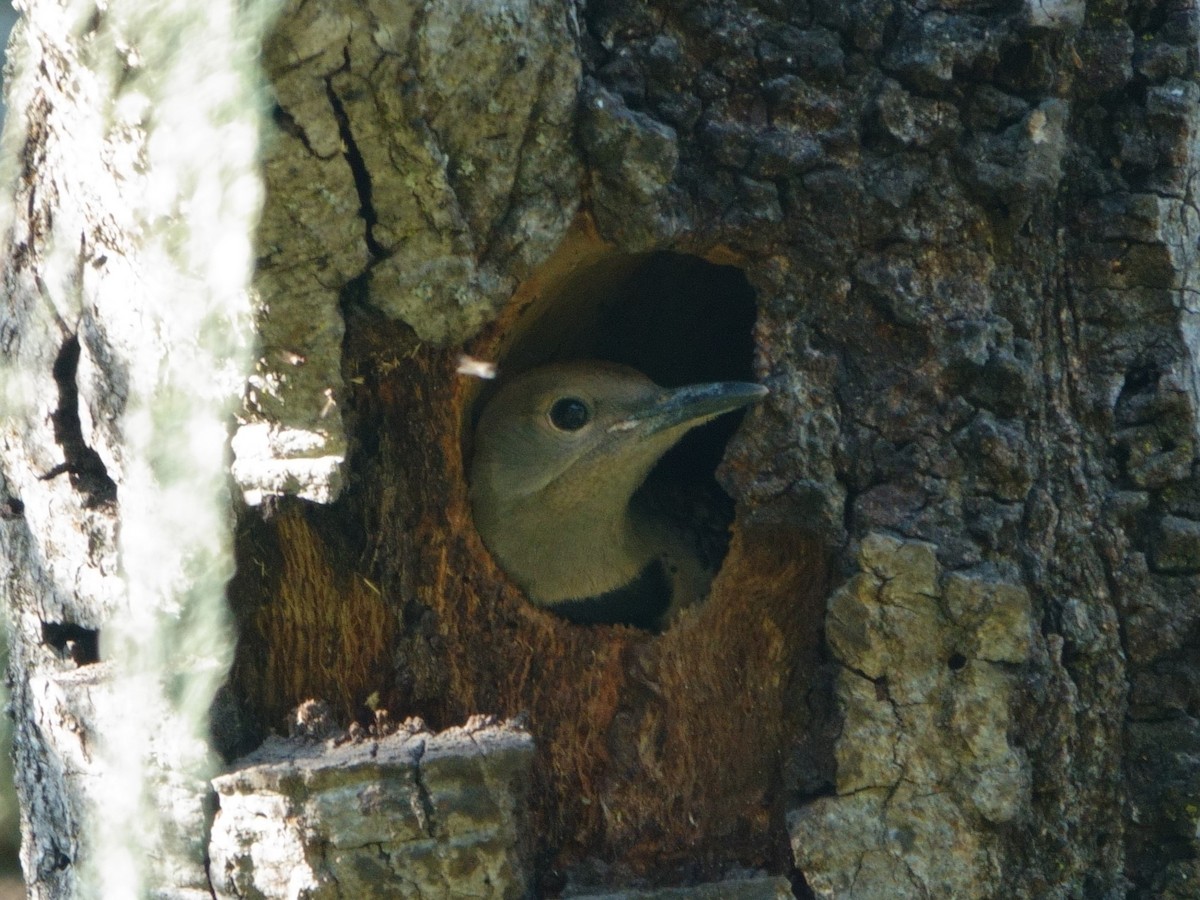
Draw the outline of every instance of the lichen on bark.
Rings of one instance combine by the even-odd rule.
[[[534,811],[546,889],[565,871],[693,884],[741,865],[769,867],[820,894],[1057,897],[1182,896],[1196,869],[1200,512],[1195,471],[1200,383],[1195,305],[1196,17],[1188,5],[1059,1],[941,7],[897,0],[696,2],[291,4],[263,48],[273,99],[257,276],[261,355],[243,406],[236,475],[252,501],[275,493],[322,501],[240,514],[239,573],[231,591],[242,639],[233,692],[259,734],[322,679],[347,715],[360,714],[372,677],[393,714],[420,713],[440,728],[477,712],[528,713],[536,744]],[[571,627],[529,607],[491,561],[471,527],[463,473],[479,386],[455,375],[458,347],[516,368],[587,343],[598,282],[624,291],[657,261],[736,267],[754,295],[752,367],[773,393],[730,443],[718,478],[735,506],[733,549],[710,603],[661,636]],[[30,571],[53,588],[13,590],[52,621],[46,643],[66,661],[101,617],[60,620],[79,594],[108,603],[115,522],[74,496],[83,528]],[[120,442],[97,397],[129,389],[105,351],[105,320],[85,317],[77,377],[80,433],[101,457],[119,495],[126,481]],[[34,430],[54,449],[52,422],[75,435],[52,372],[63,338],[31,289],[9,300],[22,348],[46,360]],[[10,254],[19,270],[70,194],[54,176],[22,211]],[[86,289],[126,255],[118,204],[97,204],[96,252],[77,271]],[[36,128],[65,96],[21,92],[26,172],[59,172]],[[5,506],[52,532],[47,483],[5,472]],[[24,559],[41,526],[6,525],[6,546]],[[624,311],[665,303],[686,311],[689,298],[634,291]],[[49,36],[42,51],[54,77],[88,60],[64,59]],[[302,679],[285,677],[298,644],[319,660]],[[113,119],[116,136],[137,126],[132,104]],[[50,882],[61,860],[47,850],[36,871]],[[49,448],[29,472],[64,462]]]
[[[267,204],[258,234],[260,258],[256,276],[261,354],[246,402],[244,433],[235,443],[237,477],[252,503],[274,494],[330,502],[342,491],[347,444],[340,405],[348,397],[342,374],[343,306],[349,297],[409,326],[418,340],[438,345],[460,343],[493,317],[515,286],[561,242],[578,206],[579,163],[569,138],[579,72],[571,7],[530,2],[470,5],[393,1],[358,6],[299,2],[286,5],[265,45],[264,65],[274,94],[273,131],[266,139]]]
[[[1026,754],[1008,742],[1022,669],[1029,661],[1032,625],[1030,596],[1023,586],[999,579],[995,572],[941,572],[933,545],[874,534],[863,539],[859,556],[861,571],[832,594],[825,631],[839,668],[834,690],[845,727],[836,745],[836,794],[800,807],[790,817],[792,848],[810,886],[821,896],[920,896],[991,897],[999,890],[996,856],[1000,842],[989,826],[1013,824],[1029,816],[1033,776]]]

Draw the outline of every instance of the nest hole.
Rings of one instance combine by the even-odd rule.
[[[463,459],[470,460],[470,433],[485,403],[504,380],[546,363],[589,359],[604,360],[634,367],[665,388],[706,382],[755,380],[753,331],[756,315],[756,296],[743,271],[735,266],[713,263],[698,256],[662,251],[643,254],[612,254],[586,260],[537,280],[511,317],[502,320],[498,334],[484,338],[477,352],[498,362],[499,380],[481,387],[472,405]],[[681,507],[702,504],[717,533],[726,533],[734,517],[734,503],[715,478],[727,444],[745,416],[744,410],[722,416],[691,431],[662,458],[647,480],[658,496],[671,498]],[[655,622],[617,615],[610,623],[653,628]]]

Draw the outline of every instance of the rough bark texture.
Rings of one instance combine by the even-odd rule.
[[[797,891],[832,897],[1186,897],[1200,884],[1197,658],[1200,570],[1195,201],[1200,18],[1187,2],[703,2],[296,3],[282,11],[263,53],[275,103],[257,281],[262,352],[235,441],[237,475],[252,505],[274,494],[304,497],[239,510],[239,569],[230,592],[239,625],[239,652],[218,723],[224,752],[246,751],[308,696],[328,698],[342,718],[419,715],[444,728],[478,712],[526,716],[536,748],[532,809],[538,890],[625,883],[695,884],[745,866],[791,877]],[[454,373],[461,347],[512,372],[548,359],[598,354],[637,364],[664,382],[758,376],[773,392],[725,448],[719,434],[697,449],[734,502],[731,548],[708,603],[657,636],[621,627],[576,628],[531,608],[491,562],[471,526],[463,472],[480,384]],[[50,563],[84,575],[49,579],[86,595],[101,564],[73,541]],[[62,766],[54,747],[28,742],[21,768]],[[71,786],[37,795],[63,804],[63,841],[74,841]],[[27,559],[28,532],[4,525],[10,559]],[[5,458],[6,509],[19,516],[21,487]],[[93,528],[112,525],[80,500],[75,516]]]
[[[246,422],[235,439],[235,473],[250,497],[284,493],[328,502],[343,484],[346,437],[335,405],[345,396],[341,350],[345,325],[340,304],[350,285],[369,293],[373,307],[412,326],[418,340],[455,344],[476,331],[511,295],[516,284],[559,243],[578,206],[579,165],[569,145],[578,71],[573,12],[559,4],[406,3],[374,0],[367,3],[290,3],[263,51],[276,103],[265,155],[268,203],[258,235],[261,256],[255,283],[262,299],[258,325],[263,352],[248,395]]]
[[[415,722],[389,736],[323,746],[315,736],[268,740],[233,771],[213,780],[220,804],[210,842],[212,886],[218,898],[302,896],[335,900],[358,898],[460,896],[519,898],[529,895],[531,834],[526,820],[532,743],[526,732],[479,720],[434,736]]]
[[[250,61],[256,41],[247,14],[255,5],[216,4],[205,9],[171,4],[31,4],[13,34],[4,146],[6,202],[0,209],[5,260],[0,325],[0,553],[0,589],[11,615],[12,652],[10,669],[18,791],[22,807],[22,863],[33,897],[142,896],[152,889],[177,897],[208,896],[205,823],[215,760],[207,736],[207,708],[233,656],[222,594],[232,568],[231,495],[226,463],[228,422],[250,364],[246,283],[251,270],[252,229],[262,194],[256,175],[258,120]],[[187,35],[191,54],[179,52],[178,35]]]

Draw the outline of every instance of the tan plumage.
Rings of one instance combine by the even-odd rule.
[[[767,390],[756,383],[722,382],[665,390],[634,369],[609,363],[588,361],[551,364],[525,373],[503,386],[487,405],[477,426],[471,472],[471,497],[477,529],[497,562],[526,592],[531,601],[583,621],[629,621],[616,607],[631,602],[627,595],[662,589],[675,607],[697,592],[699,559],[676,525],[633,497],[658,459],[692,427],[761,399]],[[613,598],[613,616],[606,616],[606,598]],[[665,562],[664,572],[655,574],[658,561]]]

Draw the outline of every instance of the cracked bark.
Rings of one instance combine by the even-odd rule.
[[[235,470],[248,499],[304,497],[268,523],[240,508],[241,569],[232,591],[244,640],[230,693],[239,716],[225,749],[242,751],[308,693],[331,697],[348,718],[377,690],[395,715],[419,713],[441,728],[477,712],[530,713],[539,750],[534,797],[543,888],[567,872],[697,883],[739,864],[768,867],[818,896],[1184,897],[1195,882],[1200,703],[1195,688],[1200,556],[1195,278],[1196,16],[1170,3],[1026,3],[963,12],[904,2],[716,3],[341,4],[291,3],[263,47],[276,112],[264,166],[270,199],[258,234],[261,360],[250,381]],[[478,545],[465,507],[462,461],[476,389],[452,375],[460,347],[519,367],[548,358],[594,326],[594,282],[622,287],[651,251],[740,266],[754,291],[753,368],[773,392],[730,448],[722,478],[738,509],[725,583],[693,624],[659,637],[567,627],[530,611]],[[105,619],[62,572],[117,570],[108,547],[120,505],[103,500],[123,484],[94,389],[76,396],[69,338],[50,330],[26,340],[40,360],[49,434],[23,464],[7,443],[0,517],[10,557],[28,560],[45,491],[62,491],[82,529],[61,560],[37,560],[9,583],[38,613],[27,649],[79,666]],[[26,96],[24,239],[9,243],[10,270],[36,266],[59,199],[44,121],[66,99],[49,85]],[[35,797],[55,821],[29,868],[49,897],[72,866],[78,814],[67,788]],[[54,750],[32,734],[21,767],[55,784]],[[0,331],[6,353],[37,296],[16,289]],[[837,580],[829,598],[796,563],[828,556]],[[103,334],[84,331],[74,348],[103,370]],[[39,487],[19,475],[68,473]],[[646,305],[699,302],[653,295]]]
[[[80,422],[78,389],[76,381],[80,352],[79,337],[72,335],[65,339],[53,365],[53,378],[58,390],[58,406],[52,414],[55,439],[62,451],[65,460],[40,477],[47,480],[65,473],[69,476],[72,486],[84,496],[84,508],[117,503],[117,486],[109,475],[99,454],[85,442]]]
[[[374,237],[373,230],[378,218],[372,201],[371,176],[356,145],[349,118],[333,86],[335,74],[326,78],[326,93],[337,123],[343,146],[343,155],[352,174],[354,185],[360,201],[359,215],[365,226],[364,239],[371,256],[377,259],[388,256],[388,250],[379,244]]]

